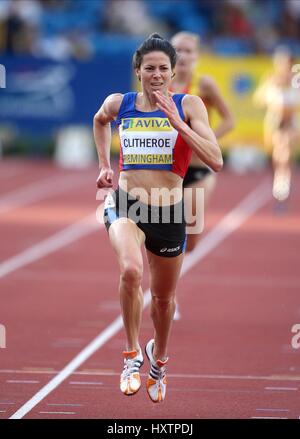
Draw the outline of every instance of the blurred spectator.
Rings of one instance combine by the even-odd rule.
[[[56,10],[65,8],[67,5],[72,3],[72,0],[39,0],[41,4],[45,9],[54,11]]]
[[[41,17],[41,5],[35,0],[24,0],[21,2],[17,0],[5,0],[1,2],[0,13],[0,20],[2,23],[2,47],[6,53],[12,53],[21,54],[26,53],[31,53],[34,44],[36,40]]]
[[[157,32],[161,31],[157,28],[161,26],[147,13],[146,3],[136,0],[117,0],[111,1],[107,0],[106,5],[105,22],[106,28],[109,32],[122,33],[133,35],[145,35],[153,33],[155,28]]]
[[[298,39],[300,36],[299,27],[299,23],[297,23],[297,19],[293,14],[292,16],[292,12],[287,9],[283,11],[283,12],[279,26],[280,33],[282,37]]]
[[[88,59],[93,55],[93,51],[91,45],[89,41],[85,36],[80,34],[74,30],[67,33],[58,34],[50,37],[43,37],[39,39],[36,43],[33,51],[33,55],[40,57],[45,57],[50,58],[57,61],[62,61],[71,58],[79,59],[83,60]]]
[[[299,23],[300,21],[300,4],[299,0],[286,0],[286,7],[291,16],[298,20]]]
[[[58,60],[73,58],[85,59],[91,56],[92,52],[91,45],[87,38],[83,34],[76,32],[76,29],[63,32],[53,32],[49,35],[43,28],[44,16],[46,12],[52,14],[68,9],[72,9],[75,4],[73,0],[1,0],[0,5],[0,30],[0,47],[2,51],[8,54],[30,54],[39,57],[46,57]]]
[[[231,0],[224,4],[222,8],[219,9],[218,18],[219,29],[221,30],[221,34],[225,36],[230,36],[243,38],[247,38],[251,37],[253,33],[253,29],[251,24],[244,12],[242,6],[241,8],[240,2]]]
[[[29,26],[39,26],[41,18],[42,10],[41,4],[36,0],[10,0],[9,5],[9,10],[12,15],[19,18],[23,23]]]
[[[0,52],[12,54],[30,54],[37,57],[44,56],[59,60],[71,58],[87,59],[98,52],[119,46],[133,50],[137,43],[137,38],[157,32],[167,36],[182,30],[198,33],[206,43],[220,54],[236,54],[272,52],[275,46],[283,40],[293,48],[296,56],[300,54],[300,0],[136,0],[0,0]],[[132,37],[124,40],[123,35]]]

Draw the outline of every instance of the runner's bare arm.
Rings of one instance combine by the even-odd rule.
[[[253,97],[253,103],[258,107],[265,107],[267,103],[267,98],[268,90],[270,86],[270,79],[265,76],[266,77],[262,78],[258,86],[254,92]]]
[[[176,106],[171,96],[164,96],[160,91],[154,92],[157,99],[157,106],[165,113],[173,127],[179,132],[182,137],[201,160],[209,167],[216,172],[220,171],[223,165],[223,161],[221,152],[215,136],[209,125],[207,113],[206,109],[202,101],[198,96],[186,95],[182,103],[182,107],[186,117],[187,123],[182,120],[179,114]]]
[[[235,124],[233,115],[230,109],[224,99],[217,84],[214,79],[208,76],[203,76],[200,81],[199,86],[201,92],[200,96],[203,96],[203,98],[207,98],[211,104],[217,111],[221,118],[221,120],[217,127],[214,130],[215,135],[218,140],[220,138],[233,129]]]
[[[110,165],[110,156],[111,134],[111,127],[110,123],[116,118],[123,98],[123,94],[117,93],[116,94],[112,94],[107,97],[98,111],[94,116],[93,125],[94,137],[98,154],[100,174],[97,180],[97,187],[112,187],[112,182],[113,172]]]
[[[181,136],[182,136],[201,160],[216,172],[221,171],[223,164],[222,154],[214,133],[209,125],[208,116],[206,109],[201,99],[197,96],[187,95],[183,102],[183,110],[186,114],[190,127],[184,122],[180,131]]]

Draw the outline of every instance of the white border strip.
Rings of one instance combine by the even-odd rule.
[[[271,192],[268,184],[264,181],[240,203],[220,221],[221,222],[205,236],[193,252],[186,255],[184,259],[181,275],[182,276],[219,244],[242,225],[248,218],[264,205],[271,198]],[[52,379],[12,415],[9,419],[21,419],[54,390],[91,356],[109,340],[120,331],[123,326],[122,316],[120,315],[108,326]],[[151,294],[149,288],[145,293],[144,304],[144,308],[148,306],[151,300]]]
[[[26,249],[22,252],[1,263],[0,264],[0,279],[13,272],[52,253],[93,232],[103,227],[103,224],[99,224],[96,220],[95,214],[92,214],[58,232],[46,239]]]
[[[58,176],[54,174],[54,175],[34,182],[29,184],[24,187],[12,191],[3,196],[0,196],[0,215],[28,204],[42,200],[46,197],[48,197],[62,193],[68,190],[77,188],[81,186],[85,183],[87,183],[87,177],[82,175]]]

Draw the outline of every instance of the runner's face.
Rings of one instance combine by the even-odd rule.
[[[185,73],[191,73],[194,68],[198,55],[197,45],[195,41],[191,38],[185,37],[179,37],[174,39],[173,45],[175,48],[178,55],[178,60],[176,64],[176,72]]]
[[[152,92],[156,90],[163,92],[167,91],[170,84],[171,83],[172,73],[171,65],[169,57],[164,52],[158,51],[153,51],[143,56],[143,58],[140,69],[136,69],[136,74],[140,78],[143,91]]]
[[[286,76],[291,74],[292,62],[291,58],[287,55],[283,54],[278,54],[280,55],[276,55],[273,60],[274,64],[275,71],[280,75]]]

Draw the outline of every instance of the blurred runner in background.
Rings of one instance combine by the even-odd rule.
[[[280,47],[274,52],[273,63],[274,67],[272,72],[264,78],[254,94],[254,101],[258,106],[262,106],[266,108],[266,113],[264,121],[264,141],[267,148],[271,148],[272,152],[273,176],[273,197],[279,202],[278,206],[283,207],[282,203],[289,197],[291,180],[291,152],[299,136],[299,127],[297,121],[296,114],[300,106],[300,90],[294,87],[292,83],[293,75],[292,71],[293,59],[289,50],[284,47]]]
[[[200,40],[197,34],[182,31],[176,34],[172,37],[171,41],[176,50],[178,55],[178,59],[175,70],[176,73],[171,85],[171,91],[178,93],[191,93],[194,83],[194,73],[200,50]],[[233,115],[224,100],[216,83],[212,77],[204,75],[197,79],[197,91],[192,91],[200,96],[206,108],[209,117],[213,108],[217,111],[221,117],[221,121],[214,131],[216,138],[218,139],[234,128],[234,124]],[[193,153],[190,164],[183,183],[184,188],[204,188],[204,206],[206,207],[214,189],[216,184],[216,174],[209,168]],[[196,209],[196,190],[191,191],[184,191],[184,200],[186,211],[190,212],[194,215],[203,213]],[[195,234],[196,233],[187,235],[187,251],[192,251],[195,247],[201,237],[201,233]],[[174,319],[179,320],[181,316],[177,302]],[[199,223],[202,219],[198,218],[194,221]]]
[[[205,75],[197,78],[197,91],[192,90],[194,82],[194,74],[195,66],[199,56],[200,42],[198,35],[190,32],[179,32],[172,37],[171,42],[178,54],[178,59],[175,70],[176,73],[171,85],[171,91],[177,93],[191,93],[200,96],[205,106],[209,117],[212,110],[214,109],[219,113],[221,120],[219,124],[214,130],[216,138],[219,139],[234,128],[234,123],[233,116],[228,106],[223,98],[217,85],[212,77]],[[206,207],[216,183],[216,174],[209,168],[193,153],[188,171],[184,179],[183,187],[200,188],[204,188],[204,202]],[[188,212],[196,213],[196,191],[185,191],[185,205]],[[201,233],[188,235],[187,244],[187,251],[192,251],[201,237]]]

